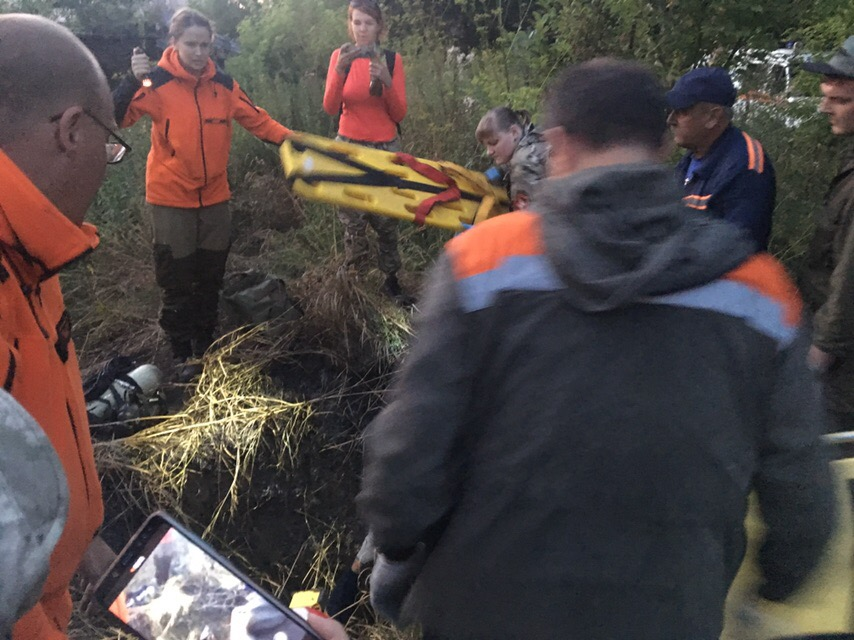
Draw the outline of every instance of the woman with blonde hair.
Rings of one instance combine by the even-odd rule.
[[[535,191],[536,184],[545,177],[546,163],[548,156],[548,146],[540,131],[535,127],[528,112],[503,106],[491,109],[484,115],[477,126],[475,136],[497,167],[497,174],[510,196],[512,210],[519,210],[527,208]]]

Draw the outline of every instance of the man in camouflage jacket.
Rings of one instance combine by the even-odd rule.
[[[529,125],[524,132],[510,161],[505,178],[506,186],[510,195],[513,211],[527,208],[535,191],[535,186],[545,175],[546,162],[548,155],[548,146],[541,134],[533,125]]]

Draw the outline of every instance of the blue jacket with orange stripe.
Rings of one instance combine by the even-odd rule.
[[[760,142],[734,126],[729,126],[714,143],[706,156],[701,159],[699,167],[689,176],[692,154],[686,154],[677,165],[676,172],[685,190],[685,205],[729,221],[744,229],[751,235],[757,249],[762,252],[768,248],[772,225],[772,218],[776,193],[776,179],[773,164]]]
[[[561,638],[657,640],[709,640],[720,637],[724,599],[744,553],[743,525],[748,492],[755,488],[768,528],[760,556],[767,597],[782,598],[796,588],[815,564],[832,529],[833,499],[829,471],[819,437],[826,426],[815,381],[804,365],[808,341],[800,330],[800,300],[782,267],[766,253],[754,256],[751,244],[736,227],[705,216],[687,216],[669,168],[628,165],[590,170],[540,183],[535,212],[514,212],[483,223],[452,240],[431,276],[415,329],[415,340],[391,388],[389,403],[367,430],[360,509],[381,552],[400,560],[420,541],[430,551],[405,603],[403,618],[420,622],[427,636],[441,638]]]

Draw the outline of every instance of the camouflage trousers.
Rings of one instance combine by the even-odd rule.
[[[151,205],[154,242],[154,257],[156,281],[161,289],[161,306],[159,322],[169,340],[175,357],[180,359],[202,355],[212,341],[218,318],[219,300],[231,239],[231,215],[228,202],[192,209],[175,208]]]
[[[398,221],[393,218],[350,209],[340,209],[338,215],[344,231],[345,264],[360,269],[366,268],[370,252],[370,246],[367,230],[369,224],[374,230],[377,237],[377,254],[379,270],[388,275],[396,273],[401,268],[401,260],[398,248]],[[338,136],[336,139],[386,151],[399,151],[401,147],[398,139],[383,143],[362,142]]]

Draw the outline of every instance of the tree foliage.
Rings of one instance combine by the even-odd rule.
[[[536,112],[542,92],[555,73],[568,63],[605,55],[643,60],[654,68],[666,83],[694,65],[711,62],[732,67],[743,52],[773,49],[787,41],[800,41],[807,52],[830,53],[854,28],[854,4],[847,0],[525,0],[381,0],[389,30],[386,45],[403,53],[408,82],[409,112],[403,123],[404,147],[421,156],[445,158],[482,169],[487,163],[473,137],[474,125],[485,110],[502,103]],[[330,52],[346,40],[346,0],[189,0],[217,23],[219,33],[238,36],[243,53],[227,61],[227,68],[256,101],[291,128],[334,136],[336,122],[320,108]],[[166,0],[0,0],[0,10],[39,13],[62,21],[78,33],[125,34],[122,38],[138,39],[152,22],[163,27],[168,18],[163,9]],[[792,230],[799,224],[806,201],[799,193],[814,195],[805,185],[796,185],[798,175],[810,175],[828,162],[803,154],[780,169],[789,176],[780,191],[781,209],[787,209]],[[816,129],[825,130],[823,121],[809,128],[789,128],[770,115],[766,123],[756,113],[750,117],[768,130],[763,139],[769,149],[810,148]],[[258,153],[256,144],[238,133],[232,161],[249,163]],[[805,95],[815,95],[817,82],[803,73],[799,83]],[[126,52],[120,55],[120,71],[127,70]],[[775,137],[786,142],[775,147]]]
[[[834,49],[849,36],[854,34],[854,4],[848,0],[816,0],[811,4],[803,23],[801,31],[802,38],[807,46],[814,51],[826,52]]]

